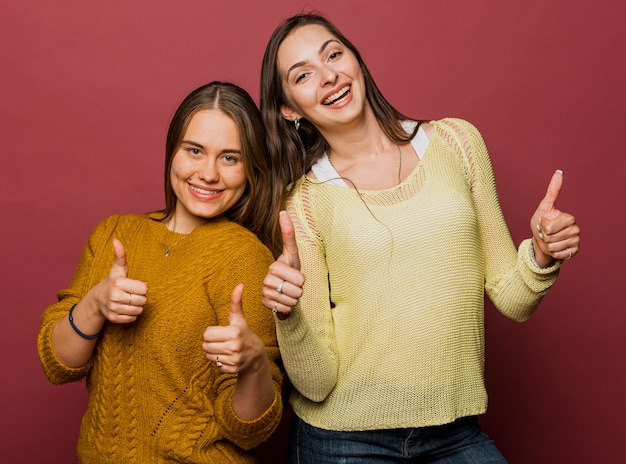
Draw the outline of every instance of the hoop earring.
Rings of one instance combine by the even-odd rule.
[[[297,132],[298,131],[300,127],[300,122],[298,118],[297,117],[294,121],[294,125]]]

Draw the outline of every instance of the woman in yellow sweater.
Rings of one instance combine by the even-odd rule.
[[[190,93],[175,112],[167,137],[165,167],[165,210],[143,215],[111,216],[98,225],[89,238],[70,286],[58,293],[58,302],[45,310],[38,339],[39,354],[46,376],[56,385],[86,378],[90,401],[82,421],[77,450],[80,463],[155,463],[168,462],[207,463],[223,462],[242,463],[255,462],[251,449],[268,438],[277,427],[282,413],[281,384],[274,320],[261,303],[261,282],[274,257],[258,238],[271,244],[271,221],[264,212],[271,196],[264,146],[265,133],[258,110],[246,91],[230,83],[213,82]]]
[[[505,462],[501,454],[480,429],[476,416],[486,411],[487,399],[483,379],[484,355],[483,298],[485,290],[500,312],[517,321],[528,318],[556,279],[561,263],[579,252],[579,229],[572,215],[557,210],[554,204],[562,184],[562,171],[554,173],[545,197],[530,220],[533,237],[515,248],[501,212],[488,153],[478,130],[466,121],[452,118],[429,122],[412,121],[393,108],[380,93],[356,48],[327,20],[311,13],[289,18],[274,31],[265,52],[261,80],[261,110],[267,130],[276,190],[287,188],[286,213],[280,216],[285,249],[264,279],[264,304],[276,313],[278,338],[284,365],[294,387],[290,400],[294,408],[289,455],[291,463],[492,463]]]

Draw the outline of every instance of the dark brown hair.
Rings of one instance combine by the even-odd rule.
[[[324,153],[329,151],[329,145],[317,130],[314,125],[304,119],[300,119],[300,127],[297,131],[293,122],[285,120],[281,114],[281,105],[290,105],[283,91],[282,78],[277,66],[277,56],[280,45],[294,30],[307,25],[320,25],[326,29],[347,48],[356,57],[364,77],[367,99],[382,130],[394,143],[407,144],[415,134],[407,135],[401,124],[402,120],[409,119],[394,108],[384,97],[376,85],[365,63],[356,47],[328,20],[316,13],[306,13],[292,16],[279,25],[272,35],[266,48],[262,64],[261,77],[260,104],[261,113],[267,130],[267,147],[271,160],[271,172],[274,195],[280,198],[281,206],[290,191],[287,187],[307,172]]]
[[[170,173],[173,159],[180,147],[190,121],[198,111],[210,109],[219,110],[234,121],[238,131],[247,182],[243,195],[225,214],[228,219],[241,225],[254,232],[265,245],[277,256],[281,250],[278,220],[278,208],[273,208],[274,201],[271,188],[268,158],[265,146],[266,134],[259,110],[249,94],[237,85],[226,82],[214,81],[191,92],[178,107],[170,124],[166,140],[164,182],[165,204],[161,221],[166,220],[172,216],[176,207],[177,199],[171,183]]]

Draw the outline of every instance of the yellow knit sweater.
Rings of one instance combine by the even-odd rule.
[[[94,230],[84,251],[70,287],[58,293],[59,302],[50,306],[43,315],[38,341],[39,355],[45,372],[51,382],[59,384],[87,378],[89,403],[83,419],[77,448],[80,461],[87,463],[151,463],[174,462],[197,463],[242,463],[255,462],[252,454],[246,451],[268,438],[278,425],[282,411],[281,396],[281,373],[276,363],[279,357],[273,319],[261,303],[261,285],[273,256],[251,232],[232,222],[210,223],[198,227],[186,237],[167,231],[163,223],[153,221],[147,216],[127,216],[109,217]],[[114,259],[111,239],[119,238],[126,248],[130,278],[148,282],[148,302],[142,315],[132,324],[105,324],[91,363],[79,369],[67,368],[55,355],[51,341],[52,329],[89,290],[108,275]],[[275,389],[275,401],[262,417],[253,421],[242,421],[233,411],[231,401],[237,375],[222,374],[212,367],[202,348],[203,333],[208,325],[228,325],[231,291],[240,282],[244,283],[243,308],[248,324],[266,345]],[[164,255],[164,242],[171,248],[170,257]]]
[[[417,168],[398,186],[384,191],[361,191],[303,178],[298,181],[287,208],[294,223],[303,272],[306,277],[303,296],[289,319],[277,322],[278,339],[286,370],[295,388],[291,398],[295,413],[309,424],[329,430],[365,430],[427,426],[448,423],[460,417],[484,413],[487,401],[483,379],[484,357],[483,316],[485,290],[500,312],[515,320],[527,320],[558,275],[559,262],[544,270],[537,267],[530,254],[530,240],[524,241],[516,251],[499,206],[491,165],[482,137],[472,125],[456,118],[434,122],[433,137]]]

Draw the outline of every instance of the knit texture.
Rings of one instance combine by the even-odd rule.
[[[255,463],[253,454],[247,451],[267,439],[278,425],[282,413],[281,392],[281,372],[277,365],[279,356],[273,318],[261,302],[262,281],[273,258],[270,253],[251,232],[232,222],[208,223],[197,228],[186,237],[167,230],[164,224],[143,216],[111,216],[96,227],[84,250],[70,287],[58,293],[59,302],[48,307],[43,316],[38,341],[38,351],[45,372],[51,382],[61,384],[86,378],[89,392],[89,403],[82,422],[77,449],[80,463],[155,463],[174,462],[197,463]],[[141,316],[131,324],[105,324],[103,335],[99,338],[91,363],[79,369],[67,368],[55,355],[51,340],[52,329],[88,291],[107,276],[114,261],[112,238],[117,238],[125,245],[130,278],[148,283],[148,301]],[[275,391],[275,401],[257,421],[242,421],[233,411],[231,402],[237,375],[221,373],[211,365],[202,348],[203,333],[208,325],[228,325],[231,292],[238,283],[244,283],[243,308],[249,326],[266,344]],[[164,257],[165,243],[171,248],[170,257]]]
[[[277,322],[278,339],[285,367],[295,389],[290,398],[296,414],[309,424],[329,430],[366,430],[428,426],[453,422],[456,418],[484,413],[488,402],[483,380],[484,360],[483,310],[485,290],[499,311],[514,320],[527,320],[557,277],[560,261],[545,270],[537,267],[530,255],[530,239],[515,248],[501,212],[489,157],[480,133],[470,124],[457,118],[433,122],[434,130],[429,147],[412,173],[397,187],[381,191],[363,191],[322,183],[303,176],[297,183],[287,209],[294,223],[303,273],[306,277],[303,296],[289,319]]]

